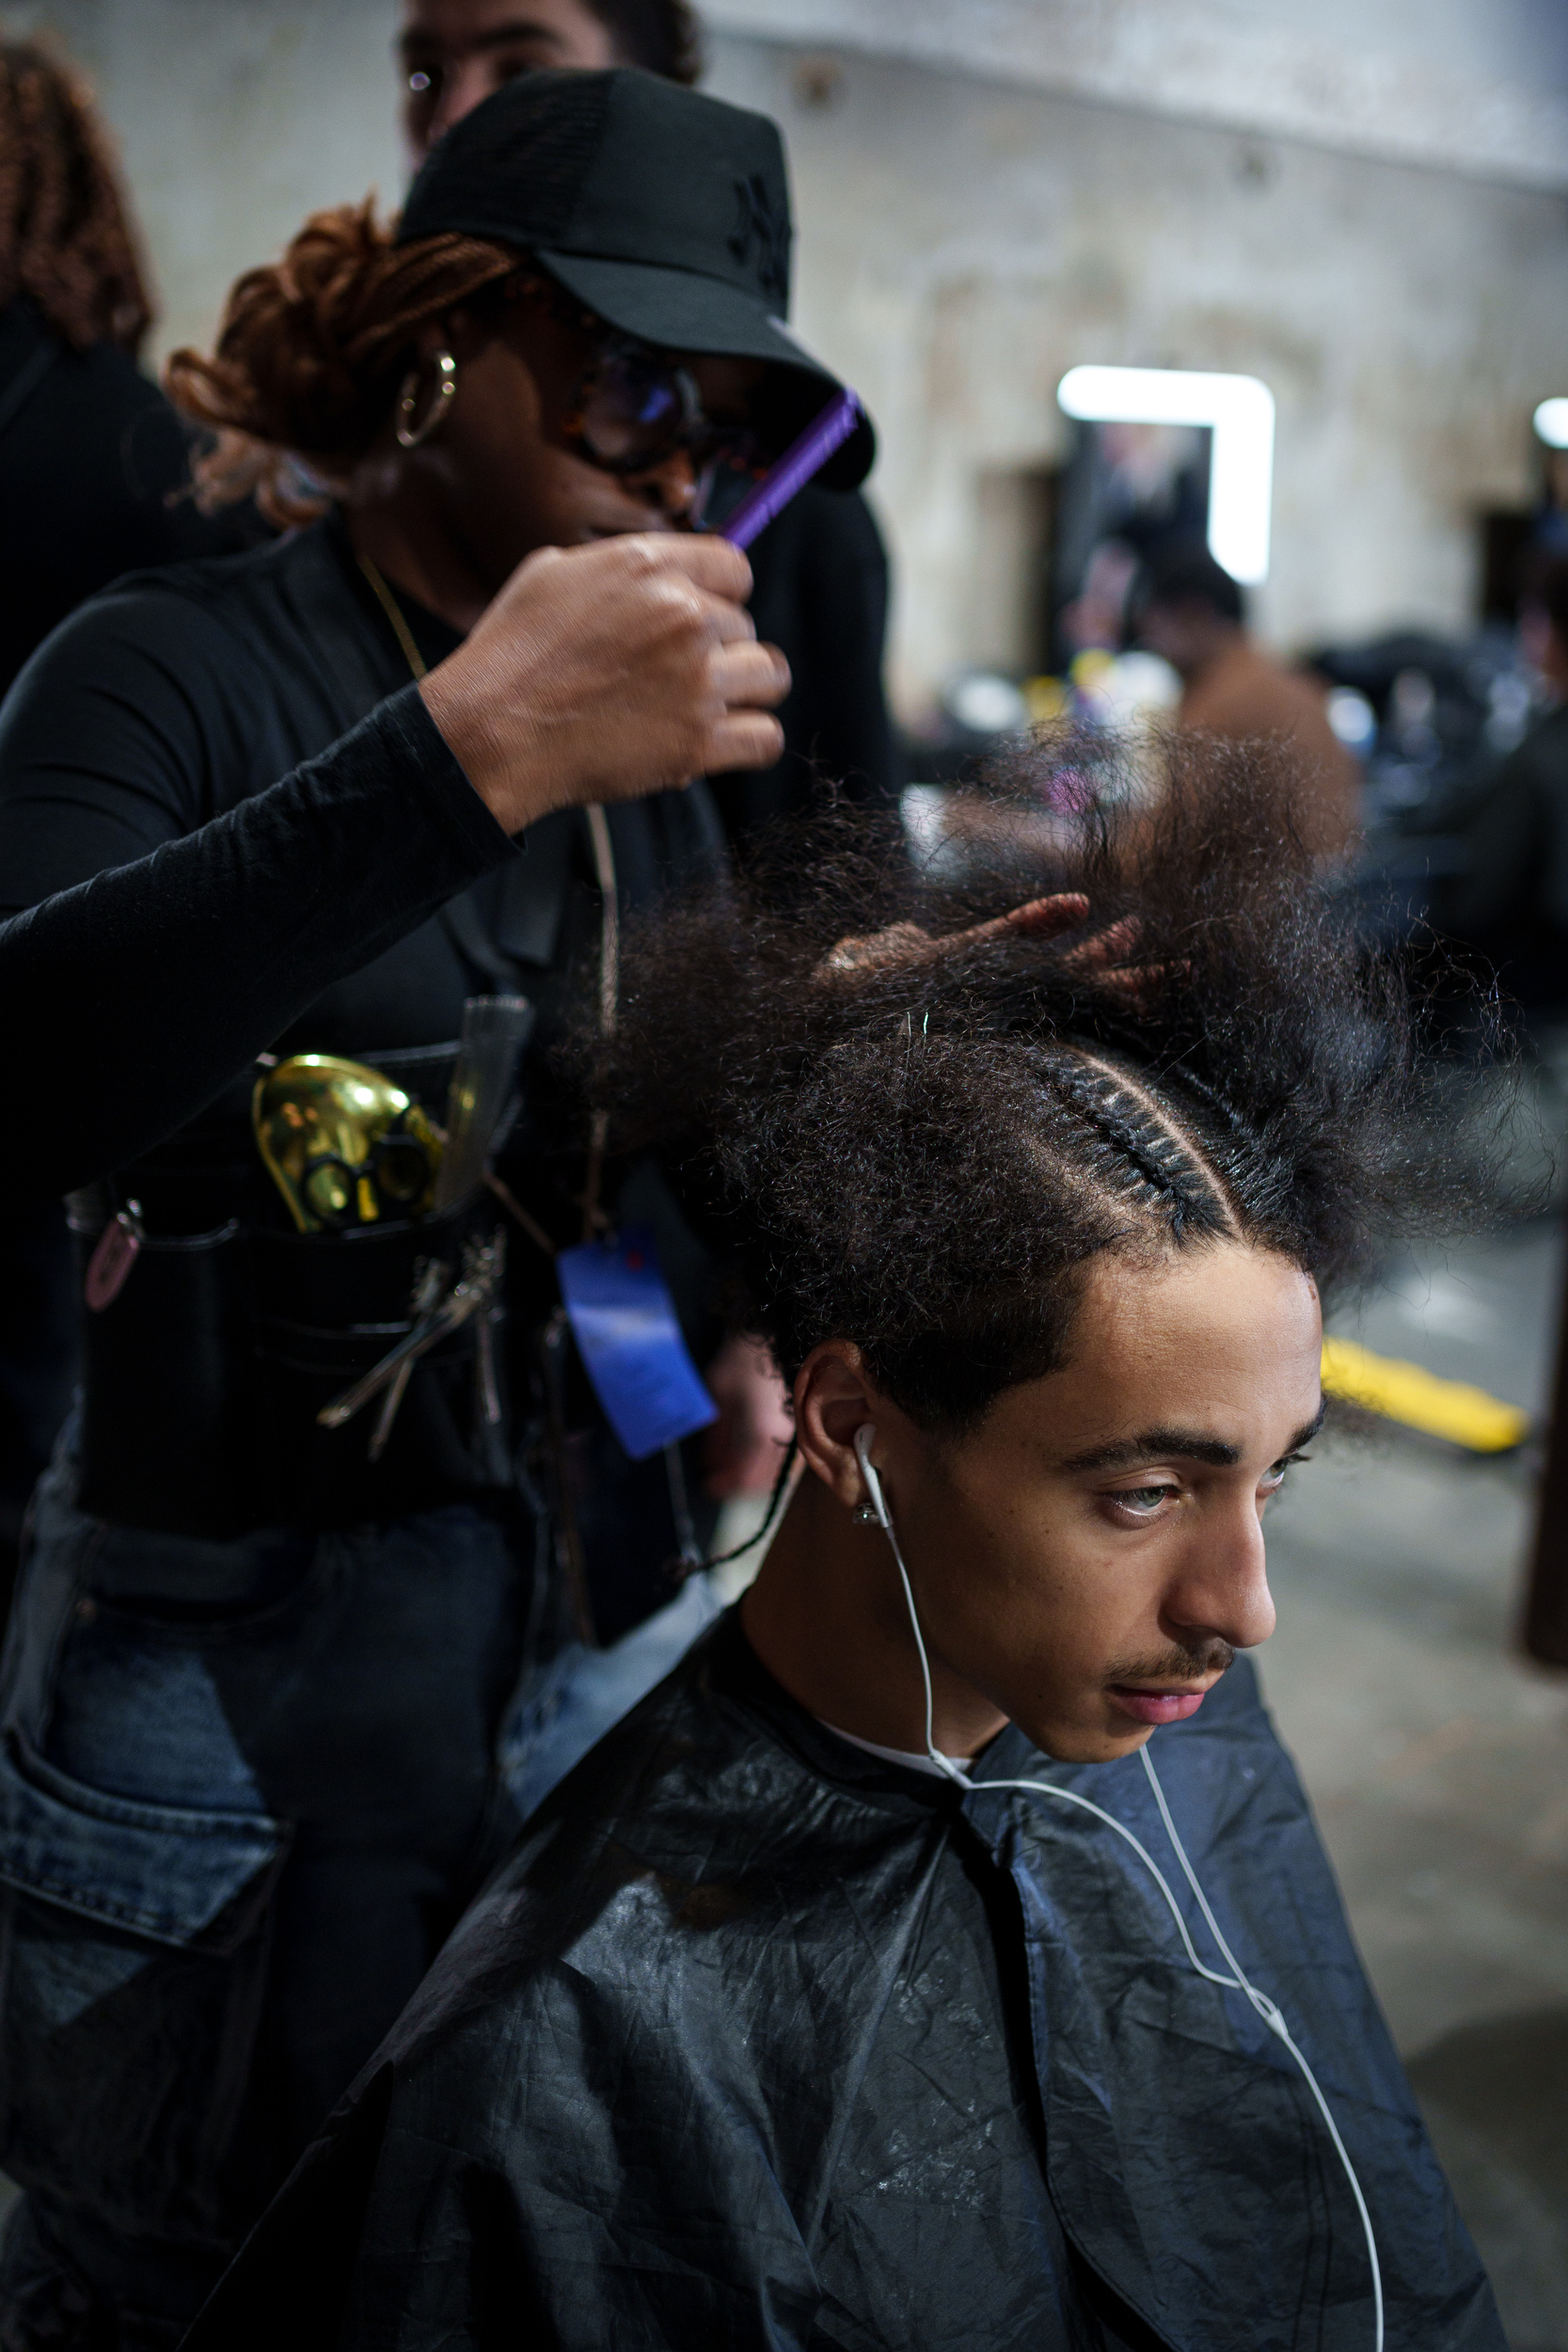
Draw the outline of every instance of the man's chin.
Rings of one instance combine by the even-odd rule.
[[[1110,1762],[1133,1753],[1147,1742],[1152,1728],[1117,1716],[1107,1707],[1101,1721],[1064,1722],[1058,1719],[1031,1724],[1021,1713],[1012,1718],[1016,1724],[1041,1752],[1055,1761],[1070,1764]],[[976,1770],[976,1779],[984,1777],[983,1770]]]

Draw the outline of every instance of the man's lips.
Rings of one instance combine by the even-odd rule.
[[[1137,1722],[1159,1725],[1187,1720],[1198,1710],[1212,1684],[1197,1690],[1163,1691],[1114,1684],[1107,1687],[1106,1694],[1113,1705]]]

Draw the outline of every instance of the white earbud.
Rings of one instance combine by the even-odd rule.
[[[866,1422],[854,1433],[853,1445],[860,1466],[875,1520],[891,1534],[892,1525],[879,1474],[869,1457],[869,1451],[876,1438],[876,1425]]]

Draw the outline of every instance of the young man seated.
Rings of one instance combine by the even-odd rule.
[[[746,1598],[549,1798],[197,2326],[191,2350],[535,2346],[1046,2352],[1503,2352],[1503,2334],[1353,1946],[1325,1856],[1245,1655],[1271,1631],[1264,1513],[1322,1421],[1320,1289],[1354,1272],[1374,1231],[1462,1206],[1465,1180],[1422,1122],[1431,1082],[1399,979],[1337,929],[1253,754],[1207,745],[1121,857],[1090,811],[1047,873],[1005,851],[965,890],[935,888],[863,842],[823,853],[813,898],[784,921],[741,890],[693,903],[629,944],[621,1023],[592,1080],[626,1145],[659,1149],[728,1229],[750,1330],[765,1338],[792,1386],[800,1478]],[[1084,798],[1070,753],[1056,800]]]

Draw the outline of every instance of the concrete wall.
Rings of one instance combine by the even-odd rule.
[[[0,7],[0,22],[8,30],[49,29],[86,71],[118,138],[150,252],[163,312],[155,350],[210,337],[229,285],[244,267],[273,256],[311,208],[378,192],[394,207],[401,196],[404,170],[393,121],[396,88],[389,46],[396,19],[395,0],[47,0],[45,5]]]
[[[905,701],[917,700],[955,660],[1007,659],[984,573],[1009,554],[994,525],[998,476],[1056,462],[1068,444],[1053,389],[1069,365],[1086,360],[1240,370],[1268,381],[1278,402],[1273,576],[1259,600],[1263,628],[1283,644],[1406,621],[1460,628],[1474,606],[1478,510],[1530,494],[1530,409],[1549,390],[1568,388],[1568,206],[1560,196],[1156,118],[869,56],[723,40],[715,44],[712,87],[777,116],[789,138],[802,235],[798,324],[863,389],[885,434],[876,493],[900,563],[896,677]]]
[[[1535,185],[1568,186],[1568,10],[1560,0],[709,0],[709,20],[726,33],[802,44],[821,42],[1179,118],[1316,141],[1338,149]]]
[[[1528,494],[1528,411],[1544,393],[1568,390],[1568,206],[1559,191],[1484,178],[1473,151],[1451,171],[1333,150],[1331,115],[1290,140],[1038,87],[1041,41],[1026,44],[1015,87],[997,79],[998,34],[1018,15],[1117,33],[1123,74],[1165,54],[1132,42],[1148,0],[1111,8],[1064,0],[922,0],[894,12],[904,47],[972,25],[982,74],[896,57],[720,33],[713,41],[711,88],[775,114],[790,140],[800,224],[797,318],[804,332],[863,389],[883,432],[876,496],[899,564],[895,679],[912,707],[960,660],[1007,659],[1016,649],[1018,529],[1009,484],[1058,460],[1066,445],[1053,386],[1069,364],[1089,359],[1241,369],[1266,378],[1279,402],[1274,574],[1260,600],[1263,625],[1283,643],[1407,620],[1460,627],[1473,603],[1476,510]],[[401,187],[389,54],[393,0],[54,0],[4,12],[8,25],[48,23],[88,69],[121,143],[165,302],[161,344],[208,336],[231,277],[277,248],[312,205]],[[1518,93],[1531,70],[1544,103],[1560,90],[1563,12],[1550,0],[1370,0],[1357,8],[1390,57],[1426,28],[1430,68]],[[1288,66],[1314,23],[1324,39],[1344,35],[1350,1],[1159,0],[1157,15],[1211,40],[1229,9],[1243,51],[1272,28]],[[870,0],[790,0],[799,20],[839,24],[865,43]],[[1244,119],[1244,88],[1233,75],[1227,103]],[[1389,118],[1395,151],[1411,129]]]

